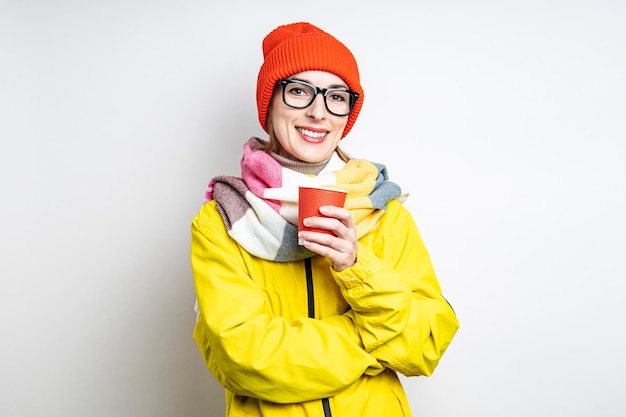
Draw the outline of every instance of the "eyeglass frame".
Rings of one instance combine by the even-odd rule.
[[[310,107],[316,99],[318,94],[322,94],[325,107],[328,112],[336,116],[342,117],[349,116],[353,109],[356,102],[360,96],[359,94],[344,87],[334,88],[321,88],[301,80],[287,79],[280,79],[279,82],[282,88],[282,95],[283,103],[289,107],[297,109],[304,109]],[[292,83],[296,83],[303,84],[312,88],[314,93],[310,101],[307,105],[301,107],[288,104],[285,97],[285,87]],[[337,114],[329,109],[327,101],[327,95],[335,91],[339,91],[348,93],[350,98],[349,109],[346,114]]]

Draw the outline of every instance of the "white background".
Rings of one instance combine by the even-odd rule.
[[[404,380],[416,417],[625,416],[625,308],[622,282],[626,277],[626,116],[626,3],[622,1],[314,1],[65,1],[1,0],[0,13],[0,417],[69,416],[109,417],[222,416],[223,394],[206,369],[192,339],[194,292],[188,257],[190,221],[202,203],[205,185],[214,174],[237,174],[242,144],[249,136],[262,134],[257,122],[254,92],[263,36],[279,24],[307,19],[348,44],[359,61],[366,95],[364,109],[343,146],[352,154],[387,164],[392,179],[412,194],[407,202],[424,236],[445,293],[458,313],[461,328],[433,377]]]

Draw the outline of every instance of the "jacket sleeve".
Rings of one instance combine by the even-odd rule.
[[[237,243],[229,237],[215,207],[208,202],[192,222],[191,260],[199,312],[193,335],[209,369],[218,381],[233,393],[279,403],[301,402],[333,396],[365,374],[377,374],[386,369],[373,356],[364,350],[361,339],[349,314],[331,316],[321,320],[302,318],[291,320],[273,315],[262,290],[249,275],[244,257],[251,255],[244,254]]]
[[[457,318],[452,308],[443,296],[429,257],[418,230],[409,212],[397,202],[391,201],[379,229],[359,242],[357,263],[352,267],[340,272],[333,272],[336,281],[341,288],[343,295],[354,311],[354,319],[365,349],[387,367],[399,372],[406,376],[431,375],[459,327]]]

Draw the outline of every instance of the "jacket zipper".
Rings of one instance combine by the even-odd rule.
[[[313,280],[311,258],[306,258],[305,261],[306,281],[307,285],[308,316],[310,318],[315,318],[315,307],[313,285]],[[322,404],[324,413],[324,417],[332,417],[332,413],[330,409],[330,404],[328,398],[322,398]]]

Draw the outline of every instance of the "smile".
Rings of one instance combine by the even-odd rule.
[[[316,132],[309,130],[301,128],[296,128],[300,133],[306,136],[317,139],[324,137],[328,135],[328,131],[320,132]]]

